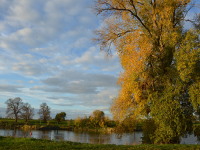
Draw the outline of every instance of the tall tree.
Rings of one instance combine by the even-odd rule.
[[[155,143],[175,143],[179,141],[181,136],[185,134],[190,129],[193,110],[200,102],[198,97],[199,89],[199,74],[196,73],[199,65],[199,56],[200,52],[199,45],[199,37],[197,33],[189,31],[185,32],[183,26],[184,19],[189,9],[190,0],[97,0],[95,8],[98,13],[104,15],[105,19],[104,26],[96,32],[97,36],[97,40],[103,50],[110,52],[110,45],[114,45],[119,55],[120,61],[124,71],[119,78],[119,82],[121,89],[117,97],[114,101],[111,110],[115,119],[122,120],[128,117],[134,118],[136,120],[143,118],[150,118],[154,121],[155,131],[150,136],[151,141]],[[188,57],[182,53],[189,53]],[[181,67],[183,62],[186,67]],[[189,37],[193,38],[186,42]]]
[[[17,122],[22,109],[23,105],[22,99],[19,97],[17,97],[13,99],[12,98],[8,99],[5,103],[7,104],[7,110],[6,112],[8,117],[15,118],[16,123]]]
[[[50,114],[50,108],[46,103],[42,103],[40,106],[40,108],[38,114],[40,115],[40,119],[44,121],[45,122],[46,122],[51,119]]]
[[[22,108],[21,113],[20,115],[23,120],[24,118],[26,122],[31,119],[33,118],[34,114],[34,108],[32,108],[30,104],[26,103],[24,103]]]

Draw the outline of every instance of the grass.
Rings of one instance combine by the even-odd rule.
[[[0,121],[0,128],[5,128],[9,129],[20,128],[24,126],[24,125],[35,126],[36,126],[38,130],[41,127],[47,127],[45,126],[52,127],[59,127],[60,129],[64,128],[68,128],[72,126],[74,126],[74,122],[70,120],[63,121],[58,124],[58,122],[54,120],[51,120],[47,122],[45,122],[38,120],[29,120],[26,124],[25,120],[23,120],[19,119],[17,123],[16,123],[14,119],[1,118]]]
[[[22,138],[4,137],[0,137],[0,150],[47,150],[68,150],[77,149],[86,150],[90,149],[105,150],[175,150],[173,149],[182,150],[200,150],[200,145],[177,145],[179,144],[173,145],[168,144],[166,145],[140,145],[111,145],[107,144],[103,145],[97,144],[86,144],[73,142],[63,141],[59,142],[47,140],[42,140],[30,138]]]

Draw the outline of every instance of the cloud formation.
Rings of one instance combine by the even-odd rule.
[[[80,114],[90,114],[93,110],[98,109],[104,110],[108,112],[112,98],[117,95],[118,87],[116,84],[117,78],[121,70],[116,53],[112,58],[107,58],[105,52],[100,52],[98,47],[91,40],[94,36],[93,32],[99,25],[99,18],[92,12],[91,8],[93,4],[90,0],[75,0],[77,1],[68,0],[0,0],[1,5],[0,8],[0,75],[2,83],[0,85],[0,103],[5,108],[4,100],[15,97],[20,97],[26,102],[28,102],[37,109],[42,102],[47,102],[55,112],[67,110],[72,118]]]
[[[11,93],[19,92],[17,93],[22,92],[21,89],[22,88],[24,87],[22,86],[16,85],[2,84],[0,86],[0,91],[3,92],[13,92]]]

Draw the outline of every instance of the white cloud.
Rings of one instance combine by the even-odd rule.
[[[116,85],[117,75],[121,69],[116,55],[109,59],[104,58],[106,54],[102,52],[92,43],[93,31],[99,23],[97,17],[91,10],[91,1],[89,0],[32,0],[0,0],[0,61],[0,71],[1,81],[5,80],[0,87],[1,91],[0,98],[6,98],[18,96],[22,97],[25,101],[31,104],[35,107],[39,107],[39,103],[46,102],[56,109],[60,109],[64,106],[70,110],[76,116],[78,111],[83,114],[88,114],[94,109],[99,108],[108,110],[109,105],[112,98],[117,92],[118,87]],[[72,108],[77,109],[75,112]]]
[[[57,96],[47,97],[47,101],[52,103],[53,108],[54,107],[57,106],[62,110],[67,112],[70,116],[70,117],[75,118],[79,116],[82,117],[86,115],[88,116],[95,110],[101,110],[105,112],[106,114],[110,116],[110,111],[109,113],[110,108],[113,98],[117,96],[118,90],[118,88],[104,88],[106,89],[102,89],[99,93],[87,94],[79,94],[74,97],[70,97],[62,96],[64,97]]]
[[[112,71],[116,73],[118,73],[122,70],[120,65],[119,62],[117,54],[115,54],[111,57],[107,57],[105,52],[99,51],[100,50],[93,46],[91,47],[81,55],[77,57],[73,56],[63,57],[62,56],[58,59],[60,59],[62,64],[65,65],[69,66],[71,65],[75,65],[79,67],[79,69],[83,69],[83,68],[87,70],[92,70],[96,68],[98,71],[102,71],[107,72]]]
[[[16,0],[14,1],[13,1],[9,7],[9,14],[8,19],[15,22],[25,22],[26,20],[27,24],[29,22],[33,22],[38,19],[40,14],[38,13],[36,9],[33,9],[34,3],[33,1],[27,0],[19,0],[21,1]]]
[[[97,93],[98,92],[98,88],[112,87],[116,87],[116,80],[117,80],[115,76],[103,74],[86,73],[72,70],[67,70],[55,76],[51,77],[48,78],[42,81],[45,85],[41,86],[36,86],[31,89],[38,90],[42,90],[48,92],[71,93],[74,94],[78,94],[82,93],[87,94]]]
[[[43,45],[50,41],[58,40],[63,33],[65,36],[68,36],[69,31],[73,31],[77,29],[74,28],[81,28],[85,30],[89,24],[81,24],[78,26],[73,24],[77,23],[77,25],[82,18],[87,18],[88,22],[93,18],[91,13],[89,13],[85,2],[79,0],[75,2],[70,0],[48,0],[43,1],[35,0],[14,0],[9,3],[3,2],[4,6],[7,7],[7,10],[3,9],[5,11],[1,12],[4,14],[3,19],[0,24],[0,28],[5,35],[5,37],[1,37],[1,41],[2,41],[0,45],[5,48],[13,49],[17,44],[29,46],[33,48],[39,46]],[[22,48],[18,45],[17,45],[18,49]],[[83,11],[86,9],[87,11]]]

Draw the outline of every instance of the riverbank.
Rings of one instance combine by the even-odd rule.
[[[200,145],[178,145],[180,144],[173,145],[169,144],[165,145],[152,145],[154,144],[148,145],[111,145],[107,144],[103,145],[97,144],[87,144],[64,141],[60,142],[53,141],[47,140],[42,140],[30,138],[22,138],[4,137],[0,137],[0,150],[6,150],[4,149],[11,150],[19,150],[17,149],[24,150],[54,150],[75,149],[87,150],[89,149],[108,150],[155,150],[175,150],[173,149],[182,150],[198,150],[200,149]]]
[[[114,132],[114,128],[105,127],[101,128],[91,128],[87,127],[81,128],[83,127],[77,127],[74,125],[68,125],[66,120],[65,124],[55,124],[55,122],[51,121],[51,122],[39,124],[37,121],[32,120],[32,124],[31,122],[26,123],[24,122],[17,122],[17,123],[12,120],[10,122],[10,120],[8,121],[0,121],[0,129],[20,130],[28,131],[35,130],[42,130],[46,131],[57,130],[74,131],[79,132],[93,132],[106,133],[110,133]]]
[[[77,126],[75,122],[75,120],[66,120],[58,123],[57,121],[53,120],[51,120],[47,122],[43,122],[40,120],[30,120],[27,122],[26,122],[23,120],[19,120],[16,123],[14,119],[1,118],[0,121],[0,129],[10,129],[12,130],[19,129],[27,131],[28,130],[61,130],[72,131],[87,132],[91,132],[110,133],[127,133],[127,132],[119,129],[114,121],[110,121],[110,126],[98,127],[82,126]],[[200,122],[197,122],[193,124],[193,128],[195,136],[200,136]],[[142,131],[143,125],[142,123],[138,123],[135,127],[131,132],[136,131]],[[126,127],[122,127],[123,130]]]
[[[82,123],[80,124],[77,123],[76,120],[66,120],[58,123],[58,122],[54,120],[50,120],[46,122],[44,122],[40,120],[30,120],[27,122],[26,122],[23,120],[19,119],[16,123],[14,119],[1,118],[0,121],[0,128],[3,129],[11,129],[16,130],[14,129],[31,130],[64,130],[71,131],[90,132],[98,132],[107,133],[118,132],[123,132],[123,130],[121,131],[117,127],[116,122],[112,120],[108,121],[107,121],[106,125],[102,126],[94,126]],[[142,131],[142,125],[141,123],[136,125],[134,131]],[[125,128],[124,126],[123,128]]]
[[[95,127],[97,128],[87,126],[81,127],[76,125],[74,120],[66,120],[58,123],[58,122],[54,120],[46,121],[48,122],[43,122],[39,120],[30,120],[27,122],[24,121],[19,119],[16,123],[14,119],[7,119],[1,118],[0,121],[0,128],[3,129],[15,129],[32,130],[60,130],[75,131],[73,130],[80,131],[101,131],[99,132],[103,131],[106,132],[106,131],[110,132],[111,131],[111,127],[106,126],[104,127]],[[112,127],[113,128],[116,126]]]

